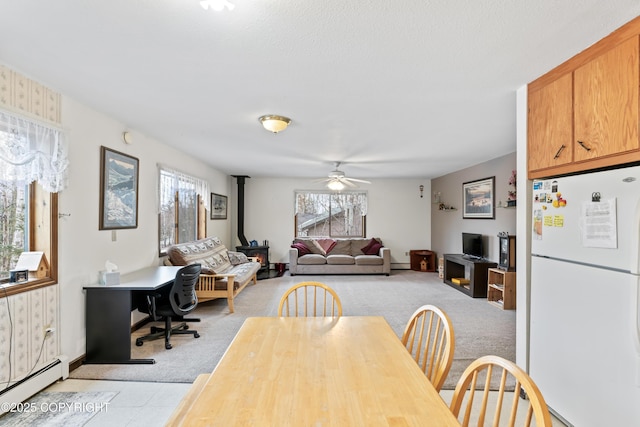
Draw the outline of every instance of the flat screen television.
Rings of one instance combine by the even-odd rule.
[[[476,258],[480,259],[484,257],[483,248],[483,240],[481,234],[472,233],[468,233],[462,232],[462,249],[463,255],[472,258]]]

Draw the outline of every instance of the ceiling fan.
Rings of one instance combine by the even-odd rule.
[[[327,182],[327,187],[332,190],[339,191],[344,189],[348,186],[354,188],[358,186],[354,182],[369,184],[372,182],[368,181],[354,178],[348,178],[343,171],[338,170],[341,162],[336,162],[334,170],[329,173],[327,178],[321,179],[314,182]]]

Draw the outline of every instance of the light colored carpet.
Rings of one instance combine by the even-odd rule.
[[[16,408],[16,412],[9,412],[0,418],[0,425],[7,427],[20,427],[27,426],[50,427],[83,426],[100,411],[106,412],[110,401],[119,393],[115,392],[49,392],[45,391],[39,393]]]
[[[172,336],[173,350],[164,350],[164,340],[148,341],[141,347],[135,347],[135,338],[148,333],[148,326],[132,335],[132,358],[155,358],[156,365],[83,365],[71,372],[70,378],[162,382],[193,382],[198,374],[212,371],[246,318],[253,316],[275,316],[281,295],[291,286],[299,282],[314,280],[323,282],[336,290],[341,299],[345,316],[366,315],[383,315],[400,339],[409,318],[418,307],[425,304],[436,304],[449,315],[453,324],[456,337],[456,345],[453,365],[444,386],[445,389],[453,389],[463,370],[470,362],[483,355],[494,354],[515,361],[515,311],[505,311],[491,305],[484,299],[473,299],[443,283],[436,273],[426,273],[403,270],[393,270],[390,276],[357,275],[351,276],[289,276],[288,272],[282,277],[258,281],[258,285],[249,285],[235,300],[236,313],[229,314],[226,300],[221,299],[200,304],[191,317],[201,318],[201,323],[190,323],[191,328],[199,330],[201,337],[195,340],[192,336]]]

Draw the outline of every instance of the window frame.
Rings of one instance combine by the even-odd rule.
[[[366,238],[367,230],[366,226],[367,210],[366,206],[368,203],[368,192],[365,190],[349,190],[337,192],[328,190],[294,190],[294,238],[320,237],[333,238]],[[325,194],[331,197],[345,193],[350,194],[356,194],[363,195],[366,199],[364,214],[361,215],[362,221],[362,231],[361,235],[333,235],[331,231],[333,227],[329,224],[328,229],[329,233],[325,236],[299,236],[298,233],[298,194]],[[330,198],[329,205],[331,208],[333,202]],[[329,215],[329,220],[331,223],[331,215]]]
[[[174,244],[183,243],[179,241],[179,219],[180,215],[179,194],[179,190],[173,194],[174,202],[174,217],[176,220],[173,226],[173,236],[174,242],[170,245],[164,248],[161,247],[162,227],[162,213],[160,207],[158,207],[158,251],[159,257],[163,257],[167,255],[167,249]],[[196,198],[195,239],[202,239],[206,237],[207,227],[207,210],[205,206],[204,199],[198,192],[196,187],[194,191]],[[173,169],[159,165],[158,170],[158,201],[160,202],[161,198],[162,184],[162,173],[175,174],[178,172]],[[197,178],[189,174],[192,178],[197,179]],[[186,176],[188,174],[182,174]]]
[[[49,276],[42,278],[29,278],[26,282],[18,283],[12,283],[7,279],[3,280],[0,285],[3,289],[2,297],[14,295],[57,284],[58,280],[58,194],[46,191],[34,182],[29,184],[28,247],[26,251],[43,251],[49,263]],[[38,228],[37,218],[45,218],[48,223]]]

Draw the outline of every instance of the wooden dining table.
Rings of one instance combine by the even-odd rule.
[[[246,319],[233,341],[178,425],[191,426],[380,426],[460,426],[446,404],[410,355],[383,316],[344,316],[338,318],[316,317],[254,317]]]

